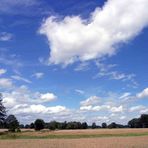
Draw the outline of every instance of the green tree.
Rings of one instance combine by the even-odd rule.
[[[6,118],[5,123],[6,123],[6,127],[7,127],[9,131],[14,132],[17,130],[19,130],[19,123],[17,119],[14,115],[10,115]]]
[[[97,127],[95,122],[93,123],[92,124],[92,129],[98,128]]]
[[[107,126],[109,127],[107,128],[117,128],[117,124],[114,122],[113,122]]]
[[[102,123],[102,128],[107,128],[107,124],[106,123]]]
[[[55,121],[51,121],[49,124],[49,128],[50,130],[54,130],[58,128],[59,124]]]
[[[141,122],[143,128],[148,128],[148,115],[146,114],[142,114],[140,118],[140,122]]]
[[[34,123],[35,130],[40,130],[44,129],[44,125],[45,125],[44,121],[41,119],[37,119]]]
[[[135,118],[133,119],[128,122],[128,126],[131,128],[142,128],[142,124],[139,118]]]
[[[83,129],[87,129],[88,127],[87,123],[85,122],[84,121],[81,125],[82,130]]]
[[[34,129],[35,125],[34,127],[34,123],[31,123],[30,126],[31,129]]]

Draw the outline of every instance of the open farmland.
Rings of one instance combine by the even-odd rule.
[[[97,147],[104,148],[134,148],[147,148],[148,146],[148,129],[98,129],[96,130],[71,130],[55,131],[51,131],[45,130],[37,132],[24,130],[20,133],[10,134],[7,133],[4,138],[4,135],[1,135],[0,146],[2,146],[2,148],[18,148],[16,147],[23,148],[30,148],[34,147],[39,148],[43,147],[44,148],[99,148]]]

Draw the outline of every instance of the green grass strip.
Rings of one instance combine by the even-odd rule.
[[[101,138],[106,137],[125,137],[140,136],[148,136],[148,132],[144,133],[134,133],[118,134],[102,134],[86,135],[81,134],[83,135],[55,135],[39,136],[23,135],[19,135],[16,133],[8,133],[0,135],[0,139],[2,140],[3,139],[73,139],[88,138],[99,138],[103,137]]]

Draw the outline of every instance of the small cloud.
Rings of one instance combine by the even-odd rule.
[[[123,106],[118,106],[120,107],[113,107],[109,110],[114,113],[120,112],[123,112]]]
[[[32,76],[38,79],[42,78],[44,75],[44,73],[40,72],[36,72],[38,73],[34,73]]]
[[[98,104],[100,102],[100,98],[96,96],[93,96],[89,97],[89,98],[85,100],[80,102],[81,106],[89,106]]]
[[[13,35],[11,33],[3,32],[1,33],[0,34],[0,41],[8,41],[12,39]]]
[[[44,93],[46,94],[41,94],[40,99],[41,97],[41,101],[46,102],[52,101],[57,99],[57,96],[55,94],[51,93]]]
[[[89,69],[89,63],[88,62],[85,62],[81,63],[73,70],[78,71],[85,71]]]
[[[77,89],[74,91],[82,95],[85,93],[83,90]]]
[[[0,76],[6,73],[8,71],[5,69],[0,69]]]

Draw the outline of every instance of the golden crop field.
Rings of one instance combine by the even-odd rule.
[[[20,133],[15,133],[15,137],[13,134],[12,135],[4,138],[1,137],[0,143],[0,147],[3,148],[55,148],[148,148],[148,129],[99,129],[93,130],[89,129],[91,130],[69,130],[55,131],[51,131],[45,130],[36,132],[32,130],[24,130]]]

